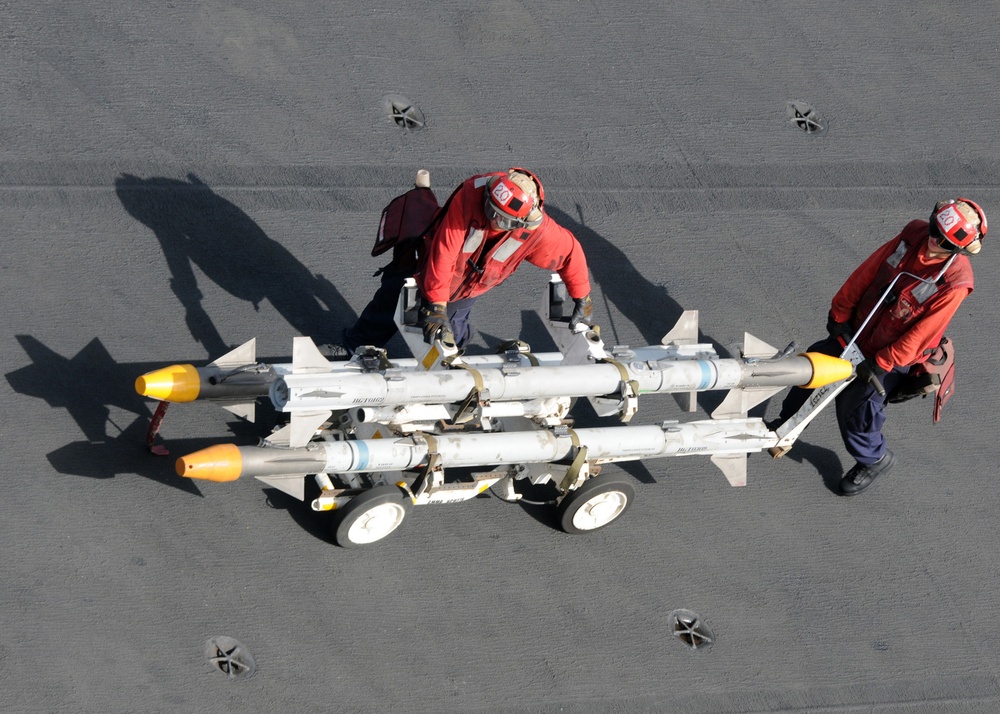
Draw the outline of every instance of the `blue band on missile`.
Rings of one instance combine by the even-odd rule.
[[[357,449],[357,462],[356,469],[363,470],[368,467],[370,460],[370,453],[368,448],[364,441],[356,441],[351,444]]]
[[[698,386],[698,389],[708,389],[712,384],[712,372],[711,365],[706,361],[699,360],[697,363],[701,371],[701,381]]]

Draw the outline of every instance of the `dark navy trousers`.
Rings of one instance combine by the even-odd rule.
[[[395,272],[387,270],[382,273],[380,286],[353,326],[344,330],[342,334],[342,344],[352,354],[360,345],[371,345],[382,348],[397,332],[394,316],[400,292],[406,279],[413,276],[411,272]],[[457,344],[461,349],[471,339],[472,331],[470,316],[472,307],[477,298],[467,298],[448,303],[448,314]]]

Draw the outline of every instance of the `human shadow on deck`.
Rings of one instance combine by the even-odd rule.
[[[207,277],[235,297],[251,303],[256,311],[265,298],[300,334],[312,337],[319,344],[338,341],[341,329],[354,322],[356,314],[331,282],[319,274],[313,274],[282,245],[269,237],[243,210],[217,194],[194,174],[188,174],[186,181],[159,177],[145,179],[125,174],[115,180],[116,193],[128,213],[150,228],[160,243],[170,271],[170,287],[185,309],[185,319],[192,336],[204,346],[209,356],[215,358],[230,350],[213,321],[194,272],[195,266]]]
[[[838,455],[834,450],[803,441],[800,437],[795,444],[794,448],[783,458],[791,460],[801,464],[811,463],[821,477],[826,488],[834,494],[840,495],[840,482],[844,473],[844,468]]]
[[[572,231],[583,246],[593,281],[600,285],[603,296],[616,306],[623,316],[638,328],[646,344],[660,344],[660,340],[674,325],[686,309],[670,293],[665,285],[652,282],[637,269],[630,258],[611,240],[588,227],[585,223],[582,208],[576,204],[577,219],[557,208],[547,206],[547,212],[561,225]],[[725,347],[699,329],[698,341],[712,344],[720,353],[727,352]],[[602,313],[601,306],[595,300],[595,318],[599,324],[610,317]],[[604,328],[614,328],[609,323]]]
[[[16,335],[17,340],[31,362],[4,375],[14,392],[43,400],[54,410],[65,409],[84,435],[84,440],[67,443],[46,455],[55,471],[64,474],[106,479],[119,475],[134,474],[200,496],[197,485],[189,479],[179,478],[174,471],[174,459],[153,456],[146,445],[151,413],[148,401],[134,391],[135,378],[166,363],[117,363],[99,339],[95,338],[71,357],[66,357],[30,335]],[[275,418],[267,409],[256,424],[243,421],[228,421],[229,432],[239,441],[255,440]],[[167,440],[174,457],[216,444],[218,438]],[[173,419],[168,415],[163,433],[169,435]],[[188,405],[173,405],[177,417]]]

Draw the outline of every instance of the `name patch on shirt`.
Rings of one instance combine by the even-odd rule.
[[[907,243],[901,241],[894,253],[888,257],[886,262],[893,268],[898,268],[908,249]]]
[[[513,237],[508,237],[497,249],[492,256],[492,259],[496,260],[499,262],[504,262],[516,252],[523,244]]]
[[[484,231],[481,229],[472,228],[470,227],[463,245],[462,252],[466,254],[475,252],[481,244],[484,238]]]

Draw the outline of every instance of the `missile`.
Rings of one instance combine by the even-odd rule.
[[[441,413],[441,404],[457,404],[475,398],[481,416],[490,416],[485,407],[492,402],[541,401],[571,397],[588,397],[601,417],[617,413],[626,422],[635,412],[639,393],[670,393],[693,412],[695,392],[715,389],[746,390],[731,397],[720,416],[744,415],[751,402],[746,392],[756,392],[757,403],[784,386],[818,387],[844,378],[850,372],[844,362],[812,353],[774,360],[778,350],[746,334],[743,360],[720,360],[711,345],[697,343],[697,311],[686,311],[658,346],[605,348],[596,330],[573,334],[567,328],[558,306],[566,301],[559,276],[553,276],[539,313],[546,315],[545,325],[561,351],[532,354],[526,346],[499,354],[454,357],[448,362],[412,358],[389,361],[384,352],[373,348],[346,361],[326,359],[308,336],[294,338],[292,363],[256,363],[254,338],[203,367],[178,363],[139,376],[134,383],[139,395],[165,402],[211,401],[253,422],[256,400],[269,396],[275,408],[289,413],[300,423],[305,416],[312,419],[296,425],[296,446],[311,433],[311,426],[332,411],[361,407],[399,407],[403,405],[429,405],[422,413]],[[416,355],[421,347],[417,329],[403,322],[416,287],[407,283],[397,306],[397,324]],[[558,409],[542,413],[530,406],[529,413],[550,423],[561,416]],[[412,418],[380,412],[386,423],[418,423]],[[494,415],[505,416],[510,411],[493,407]]]
[[[385,371],[389,373],[423,371],[425,367],[422,360],[414,358],[388,359],[383,351],[372,348],[347,360],[327,360],[309,337],[295,337],[293,341],[293,354],[291,363],[261,363],[256,361],[255,338],[205,366],[197,367],[191,364],[175,364],[143,374],[135,380],[135,390],[143,397],[171,403],[184,403],[202,400],[218,403],[228,410],[253,421],[255,399],[268,397],[274,380],[286,375],[325,373],[355,375],[375,371]],[[561,351],[532,353],[526,343],[518,343],[500,354],[465,355],[452,361],[455,366],[462,364],[474,368],[512,369],[539,366],[547,367],[563,364],[567,358]],[[614,347],[609,356],[599,338],[592,338],[596,344],[587,345],[599,356],[617,357],[620,353],[642,361],[677,360],[712,357],[716,355],[711,345],[668,342],[668,334],[664,344],[636,348]],[[579,336],[576,342],[586,342],[585,337]]]
[[[689,333],[697,316],[688,315],[664,338],[665,344],[635,348],[615,347],[609,353],[594,331],[564,339],[565,353],[534,354],[511,350],[502,355],[470,356],[445,368],[424,371],[417,359],[388,361],[382,353],[356,355],[351,361],[327,361],[309,337],[294,337],[292,364],[255,365],[253,340],[207,366],[175,365],[143,375],[135,382],[138,393],[162,400],[181,402],[207,399],[253,421],[255,400],[267,393],[275,409],[291,414],[290,446],[306,445],[335,411],[350,411],[355,424],[385,423],[400,431],[429,430],[440,420],[460,423],[477,420],[489,431],[490,419],[523,415],[542,425],[552,426],[566,418],[571,397],[587,397],[601,417],[617,413],[625,423],[638,411],[638,395],[664,393],[691,395],[699,391],[730,389],[730,393],[712,417],[745,417],[749,408],[786,386],[818,387],[847,378],[853,370],[849,362],[817,353],[771,357],[779,351],[747,333],[742,354],[755,356],[720,360],[710,346],[668,340],[682,325]],[[372,436],[371,430],[357,436]]]
[[[812,389],[841,380],[851,375],[853,368],[850,362],[818,353],[805,353],[772,360],[750,358],[630,361],[625,363],[610,359],[600,363],[515,369],[490,367],[429,371],[416,371],[295,373],[278,376],[270,385],[270,400],[277,410],[294,414],[363,408],[388,407],[411,404],[451,404],[461,402],[473,394],[488,395],[487,402],[524,401],[565,397],[596,397],[620,394],[625,384],[637,395],[695,391],[798,386]]]
[[[273,484],[280,478],[303,477],[309,474],[345,474],[411,470],[427,463],[433,456],[443,467],[458,468],[522,464],[550,464],[571,459],[582,450],[591,464],[686,455],[709,455],[730,476],[723,464],[740,459],[744,468],[741,486],[745,483],[745,455],[776,445],[777,437],[759,418],[742,419],[665,422],[659,425],[625,426],[572,429],[544,429],[495,433],[414,434],[401,438],[311,442],[304,447],[251,446],[215,445],[179,458],[176,463],[176,473],[183,477],[223,483],[249,475]]]

